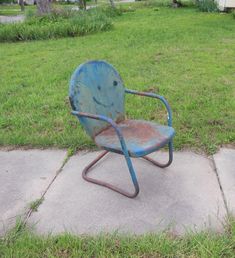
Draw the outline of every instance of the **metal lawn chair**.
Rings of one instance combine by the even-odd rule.
[[[113,66],[104,61],[89,61],[79,66],[73,74],[70,82],[69,97],[72,108],[72,114],[76,116],[87,132],[98,146],[104,150],[101,154],[84,169],[82,175],[85,180],[111,189],[121,194],[130,198],[136,197],[139,192],[139,186],[133,165],[130,157],[141,157],[149,161],[159,167],[164,168],[170,165],[173,159],[173,139],[175,132],[172,126],[172,113],[169,105],[165,98],[159,95],[152,93],[139,92],[125,88],[122,80],[120,76]],[[91,167],[96,163],[109,152],[113,152],[124,155],[130,174],[135,189],[134,193],[130,193],[106,182],[88,177],[88,173]],[[125,94],[131,94],[148,97],[155,98],[161,101],[165,105],[168,115],[167,121],[169,126],[164,126],[156,123],[140,120],[129,120],[125,119],[125,113],[124,109],[125,99]],[[163,164],[157,162],[146,155],[158,150],[166,145],[169,147],[169,159],[167,163]]]

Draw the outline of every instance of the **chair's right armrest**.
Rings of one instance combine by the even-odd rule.
[[[159,99],[164,105],[166,107],[168,115],[167,122],[168,120],[168,126],[172,126],[172,111],[170,106],[166,99],[162,96],[151,92],[141,92],[134,90],[129,89],[125,89],[125,93],[141,96],[153,98]]]

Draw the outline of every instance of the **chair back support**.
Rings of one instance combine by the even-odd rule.
[[[71,105],[73,110],[83,112],[99,115],[103,115],[113,119],[114,121],[118,122],[124,119],[124,105],[125,91],[122,79],[113,66],[104,61],[89,61],[79,66],[73,74],[70,82],[69,97]],[[105,122],[83,117],[79,117],[80,122],[90,136],[93,137],[110,125]]]

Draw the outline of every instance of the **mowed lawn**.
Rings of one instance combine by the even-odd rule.
[[[95,59],[103,59],[113,64],[120,73],[127,88],[145,91],[153,91],[166,97],[173,110],[173,125],[176,130],[175,149],[189,148],[212,153],[221,145],[234,143],[235,133],[235,21],[230,14],[208,13],[201,13],[192,8],[175,9],[163,7],[158,9],[154,8],[141,8],[133,12],[127,12],[114,20],[114,28],[110,31],[81,37],[44,41],[35,41],[23,43],[5,43],[0,45],[0,145],[4,146],[11,145],[15,146],[44,147],[54,146],[62,148],[69,147],[80,149],[94,146],[74,117],[70,115],[70,107],[68,99],[68,87],[71,74],[78,65],[88,60]],[[166,115],[160,103],[154,100],[129,95],[126,99],[126,109],[127,117],[138,118],[162,122],[166,120]]]
[[[130,258],[205,258],[235,258],[235,224],[231,220],[231,226],[225,229],[225,234],[218,234],[211,232],[197,233],[189,232],[185,237],[177,237],[166,232],[159,234],[152,234],[137,236],[113,234],[111,235],[103,234],[96,236],[81,236],[77,237],[69,234],[65,234],[56,236],[37,236],[29,231],[22,229],[18,232],[13,230],[6,236],[4,240],[0,241],[0,257],[11,257],[18,258],[27,257],[39,258],[46,257],[75,258],[80,257],[85,258],[96,257],[105,258],[103,257]]]

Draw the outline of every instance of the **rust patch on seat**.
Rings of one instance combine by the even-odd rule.
[[[160,141],[165,139],[164,135],[163,135],[158,131],[154,127],[154,126],[148,123],[143,121],[129,120],[125,120],[118,124],[118,125],[122,132],[125,139],[129,139],[130,140],[132,139],[139,142],[139,143],[143,143],[150,140],[151,139],[159,139]],[[116,134],[114,129],[113,128],[109,128],[105,130],[99,135],[101,135],[107,137],[112,137]]]

